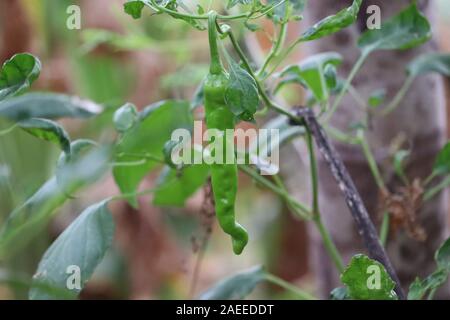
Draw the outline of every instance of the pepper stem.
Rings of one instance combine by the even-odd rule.
[[[216,26],[217,12],[211,10],[208,17],[208,27],[209,41],[211,61],[210,66],[210,74],[219,74],[222,72],[223,68],[221,61],[218,47],[217,42],[217,33]]]

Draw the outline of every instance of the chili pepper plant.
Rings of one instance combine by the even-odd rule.
[[[359,199],[358,194],[331,144],[337,141],[359,146],[363,152],[380,192],[389,193],[366,137],[369,117],[388,117],[397,108],[416,78],[432,72],[450,76],[450,54],[432,53],[417,57],[405,68],[406,84],[390,102],[381,91],[365,98],[353,90],[352,81],[372,54],[380,50],[404,50],[420,46],[432,37],[430,24],[414,1],[399,13],[384,22],[380,29],[366,30],[355,44],[361,55],[347,78],[342,78],[339,68],[343,58],[338,52],[325,52],[308,57],[296,64],[286,65],[290,54],[306,43],[327,37],[355,23],[361,8],[362,0],[354,0],[351,6],[310,26],[296,39],[288,44],[287,33],[292,21],[301,20],[306,0],[225,0],[214,10],[197,5],[197,12],[192,12],[175,0],[135,0],[124,3],[124,12],[135,19],[151,19],[153,14],[179,20],[201,31],[210,46],[210,69],[192,99],[157,101],[140,110],[128,102],[116,110],[109,123],[117,132],[116,139],[107,143],[84,139],[72,140],[58,119],[67,118],[86,119],[101,116],[103,108],[97,103],[61,94],[45,93],[25,93],[39,76],[42,67],[39,58],[28,53],[18,53],[3,63],[0,75],[0,117],[11,124],[0,131],[3,140],[14,130],[23,130],[36,138],[58,145],[61,151],[53,176],[32,195],[10,213],[0,230],[0,259],[22,250],[58,213],[61,206],[71,201],[84,189],[95,184],[108,173],[112,173],[120,192],[90,205],[66,228],[46,251],[30,283],[29,299],[76,298],[113,243],[115,225],[108,206],[113,202],[126,201],[136,209],[139,205],[138,199],[151,199],[154,206],[183,206],[188,198],[204,186],[212,188],[212,202],[220,229],[230,237],[230,249],[238,256],[253,239],[237,221],[242,213],[236,210],[235,203],[238,187],[238,172],[248,176],[258,184],[279,196],[294,216],[315,225],[323,240],[323,244],[341,276],[342,286],[329,293],[332,299],[408,299],[433,298],[436,290],[446,282],[450,271],[450,239],[443,243],[436,253],[436,271],[424,279],[417,279],[404,294],[383,248],[387,241],[390,214],[387,208],[380,229],[376,230],[364,209],[352,211],[358,221],[365,221],[356,225],[366,241],[368,255],[359,252],[349,261],[344,261],[321,219],[316,144],[336,175],[336,183],[344,185],[343,196]],[[233,164],[175,164],[171,156],[180,145],[171,140],[172,131],[181,128],[192,130],[195,111],[202,107],[207,128],[223,133],[242,122],[268,123],[283,132],[275,147],[281,148],[295,139],[303,139],[308,149],[311,203],[303,203],[290,194],[279,175],[263,176],[257,163]],[[260,283],[269,282],[288,290],[301,299],[316,299],[312,294],[271,274],[264,267],[258,266],[223,279],[198,297],[204,299],[244,299]],[[244,35],[255,31],[263,18],[273,24],[272,47],[260,65],[256,65],[234,30],[245,30]],[[446,144],[436,158],[434,169],[420,185],[425,190],[421,202],[431,201],[450,184],[450,144]],[[358,125],[344,133],[332,126],[330,120],[340,108],[345,94],[354,94],[366,112]],[[303,107],[299,108],[284,103],[282,89],[289,84],[297,84],[305,89],[309,96]],[[405,185],[410,184],[403,165],[409,154],[408,150],[397,150],[392,166]],[[81,286],[69,289],[67,282],[69,265],[80,267]],[[145,177],[158,169],[161,173],[155,187],[148,189],[137,188]],[[232,148],[225,140],[221,145],[223,150]]]

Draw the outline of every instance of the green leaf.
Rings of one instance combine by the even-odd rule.
[[[330,35],[339,31],[353,24],[356,20],[361,6],[362,0],[354,0],[352,5],[348,8],[341,10],[337,14],[329,16],[325,18],[308,29],[303,33],[299,41],[309,41],[321,38]]]
[[[139,19],[142,15],[142,11],[144,7],[149,2],[146,0],[137,0],[135,1],[130,1],[124,4],[124,9],[126,13],[130,15],[135,19]],[[185,16],[174,15],[169,13],[173,18],[183,20],[191,25],[197,29],[202,30],[206,29],[203,24],[200,23],[195,19]],[[173,11],[177,11],[178,4],[177,0],[163,0],[159,1],[155,1],[159,6],[164,7]]]
[[[248,296],[258,284],[265,280],[266,274],[262,266],[257,266],[248,270],[236,274],[221,281],[203,293],[199,298],[202,300],[241,300]]]
[[[107,207],[107,201],[103,201],[86,208],[55,241],[45,253],[33,278],[34,283],[47,284],[60,289],[65,290],[75,298],[77,297],[82,288],[90,278],[112,243],[114,234],[114,224],[112,216]],[[31,287],[29,294],[29,298],[33,300],[40,300],[57,299],[61,297],[52,295],[38,287]],[[80,283],[81,287],[75,288],[68,287],[68,284],[76,284],[76,280],[72,283],[70,277],[80,275]],[[80,274],[76,273],[77,267]]]
[[[141,18],[142,14],[142,11],[145,5],[144,2],[140,1],[129,1],[124,4],[124,10],[127,14],[131,15],[134,19],[138,19]]]
[[[225,93],[225,102],[232,112],[242,120],[248,121],[252,119],[259,105],[259,96],[256,81],[249,73],[238,64],[231,59],[229,59],[230,63],[230,81]]]
[[[161,78],[161,87],[168,90],[176,90],[191,89],[194,83],[200,82],[203,86],[206,76],[209,72],[209,65],[201,63],[198,64],[190,63]],[[189,82],[185,81],[187,77],[191,80]]]
[[[330,52],[314,55],[304,60],[298,65],[292,65],[287,67],[280,73],[280,77],[283,78],[277,86],[275,92],[281,89],[285,85],[291,83],[298,83],[308,88],[313,94],[317,101],[322,102],[327,100],[330,94],[329,81],[326,77],[325,70],[328,65],[337,66],[342,62],[342,57],[337,53]]]
[[[138,120],[138,113],[136,108],[135,105],[134,105],[130,103],[126,103],[126,104],[119,108],[114,114],[114,115],[113,119],[114,125],[117,131],[123,133],[127,131],[133,127],[136,123]]]
[[[333,300],[349,300],[351,299],[349,295],[348,290],[346,287],[340,287],[333,289],[330,294],[330,299]]]
[[[4,117],[10,120],[17,121],[25,120],[31,118],[37,118],[56,119],[69,117],[70,118],[86,118],[91,117],[101,112],[103,108],[99,105],[89,100],[83,100],[78,97],[61,94],[35,93],[31,93],[17,97],[16,97],[0,102],[0,117]]]
[[[202,81],[196,89],[192,98],[191,103],[191,110],[194,110],[201,106],[203,106],[204,96],[204,87],[205,79],[202,80]]]
[[[181,128],[191,130],[193,123],[193,119],[190,109],[190,104],[186,101],[167,100],[149,106],[139,113],[139,120],[131,129],[126,132],[115,148],[116,162],[134,162],[142,160],[142,163],[131,166],[116,166],[113,170],[114,178],[122,193],[126,194],[135,193],[142,179],[163,160],[163,149],[164,145],[171,137],[172,132],[176,129]],[[135,196],[127,198],[131,205],[137,207],[137,198]]]
[[[394,169],[396,174],[403,179],[406,179],[406,175],[404,169],[404,163],[406,159],[410,156],[410,152],[406,150],[400,150],[396,152],[394,156]]]
[[[286,0],[283,4],[279,5],[280,2],[283,2],[283,0],[269,0],[270,6],[275,8],[269,12],[268,16],[272,19],[274,23],[279,24],[288,22],[291,18],[295,18],[295,15],[299,15],[303,12],[307,2],[307,0]],[[288,13],[288,16],[285,15]],[[285,11],[288,10],[288,12]]]
[[[288,1],[293,8],[294,10],[294,12],[292,13],[297,14],[303,12],[307,4],[307,1],[309,0],[288,0]]]
[[[55,122],[47,119],[31,118],[31,119],[20,121],[18,124],[18,126],[30,134],[40,139],[48,141],[59,145],[62,150],[66,153],[70,153],[70,140],[69,136],[62,126]]]
[[[341,276],[342,282],[347,286],[349,294],[352,299],[363,300],[392,300],[396,298],[395,292],[393,291],[395,284],[386,271],[383,265],[377,261],[373,260],[366,256],[361,254],[358,254],[353,257],[350,263]]]
[[[446,240],[436,252],[435,257],[436,263],[437,261],[438,268],[445,270],[449,273],[450,273],[450,238]]]
[[[373,108],[375,108],[381,105],[384,101],[386,97],[386,90],[384,89],[380,89],[373,91],[369,98],[368,101],[369,106]]]
[[[72,191],[78,189],[79,186],[87,183],[91,183],[99,179],[110,165],[110,154],[111,152],[109,147],[99,147],[91,140],[80,139],[75,141],[71,144],[71,154],[61,154],[58,160],[56,172],[56,178],[61,189]]]
[[[34,80],[38,79],[41,69],[41,64],[38,58],[28,53],[23,53],[15,55],[4,63],[0,72],[0,101],[18,94],[29,88]]]
[[[193,27],[199,30],[205,30],[206,28],[203,24],[196,19],[191,18],[186,16],[180,16],[168,13],[173,17],[173,18],[183,20],[189,24]],[[164,7],[173,11],[178,11],[178,5],[179,5],[177,0],[161,0],[159,1],[158,1],[160,6]]]
[[[202,31],[206,30],[206,27],[202,24],[196,19],[185,17],[180,17],[173,15],[171,16],[175,18],[175,19],[179,19],[184,21],[196,29]]]
[[[6,285],[12,288],[17,289],[27,289],[31,287],[32,283],[32,278],[26,274],[22,273],[22,272],[2,270],[0,269],[0,285]],[[35,282],[32,286],[39,288],[43,292],[47,292],[48,294],[57,295],[63,299],[69,299],[72,297],[67,294],[67,290],[63,290],[41,283]]]
[[[365,121],[359,120],[361,121],[354,121],[349,123],[348,128],[349,131],[356,132],[359,130],[367,130],[368,128],[367,123],[363,122]]]
[[[61,191],[54,176],[40,187],[38,191],[28,198],[24,204],[13,210],[5,222],[3,222],[0,232],[0,258],[11,256],[16,252],[23,248],[45,225],[50,219],[53,212],[65,202],[67,198]]]
[[[443,285],[447,281],[448,275],[448,271],[446,270],[440,270],[438,269],[433,273],[426,278],[425,279],[423,283],[423,286],[429,290],[435,289],[438,288]]]
[[[419,300],[423,298],[423,297],[426,293],[426,289],[422,284],[422,280],[421,282],[420,278],[416,278],[414,282],[412,282],[409,288],[409,290],[407,298],[409,300]]]
[[[102,151],[100,150],[93,152],[93,150],[98,146],[91,140],[80,139],[71,144],[71,154],[65,153],[61,154],[58,160],[55,175],[58,185],[67,197],[72,197],[72,192],[76,191],[81,180],[81,184],[90,183],[90,181],[94,181],[102,175],[108,163],[108,157],[107,150]],[[83,167],[87,167],[90,169],[87,170]],[[87,175],[83,172],[87,171]]]
[[[261,26],[257,24],[251,23],[250,24],[247,20],[246,22],[245,20],[244,25],[249,31],[254,32],[261,30],[262,30]]]
[[[382,24],[381,29],[368,30],[362,34],[358,41],[358,46],[367,54],[376,50],[400,50],[409,49],[420,45],[427,41],[431,38],[431,29],[430,24],[426,17],[421,13],[415,4],[412,4],[397,15]]]
[[[433,173],[437,175],[445,175],[450,173],[450,142],[448,142],[438,154],[435,161],[433,168]]]
[[[157,189],[154,193],[153,204],[157,206],[170,206],[183,207],[186,200],[194,194],[207,180],[209,173],[209,166],[205,164],[195,164],[186,166],[181,169],[174,169],[167,166],[164,168],[157,182]]]
[[[337,71],[336,67],[332,64],[327,64],[324,69],[324,75],[328,90],[331,92],[335,89],[338,84],[338,78]]]
[[[227,10],[228,9],[230,9],[239,4],[244,5],[252,4],[253,0],[228,0]]]
[[[205,9],[199,4],[197,4],[197,12],[200,16],[201,15],[205,14]]]
[[[106,148],[95,148],[79,156],[79,152],[85,151],[85,147],[81,148],[79,146],[88,143],[84,140],[77,140],[71,143],[71,161],[69,165],[58,166],[57,173],[57,177],[53,177],[43,184],[25,203],[13,210],[0,229],[0,257],[9,256],[21,249],[38,234],[43,230],[55,213],[57,209],[65,203],[67,199],[67,194],[71,194],[98,180],[104,173],[108,167],[109,161],[109,150]],[[60,158],[65,158],[67,155],[63,153]]]
[[[437,270],[431,274],[426,278],[422,282],[418,277],[410,286],[408,296],[408,300],[417,300],[421,299],[431,290],[436,289],[445,284],[447,280],[450,273],[450,238],[447,239],[435,253],[435,260],[437,264]]]
[[[410,300],[419,300],[423,298],[430,290],[436,289],[445,284],[448,278],[448,274],[447,270],[437,270],[426,278],[422,282],[418,277],[410,286],[407,299]]]
[[[413,60],[407,67],[408,74],[413,77],[430,73],[435,72],[445,76],[450,77],[450,54],[434,53],[428,53],[420,56]]]

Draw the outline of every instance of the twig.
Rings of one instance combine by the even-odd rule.
[[[194,297],[199,279],[199,277],[203,260],[211,236],[213,224],[214,223],[215,211],[214,200],[212,190],[211,179],[208,180],[204,187],[204,198],[201,210],[201,218],[203,221],[202,225],[205,229],[198,250],[198,255],[195,264],[190,288],[189,293],[189,297],[192,298]]]
[[[266,275],[266,280],[284,289],[293,293],[303,300],[317,300],[317,298],[305,291],[304,291],[296,286],[291,284],[288,282],[272,274],[268,273]]]
[[[295,125],[306,125],[314,138],[317,146],[329,167],[339,187],[344,195],[347,204],[356,223],[359,233],[362,237],[370,257],[378,261],[384,265],[387,271],[396,284],[395,291],[400,299],[405,299],[405,295],[402,289],[397,275],[378,237],[377,232],[371,220],[359,194],[349,174],[340,157],[334,148],[330,143],[324,131],[321,127],[311,109],[301,107],[296,109],[297,115],[302,118],[302,122]]]

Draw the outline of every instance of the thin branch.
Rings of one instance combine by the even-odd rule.
[[[306,125],[309,129],[315,140],[317,146],[329,167],[336,181],[344,196],[348,206],[356,223],[359,233],[362,237],[370,257],[378,261],[384,265],[387,271],[396,284],[395,290],[400,299],[405,299],[405,295],[400,285],[399,279],[378,237],[376,229],[372,222],[359,194],[349,174],[340,157],[334,148],[330,143],[328,138],[320,125],[311,109],[301,107],[296,110],[298,116],[302,118],[302,121],[293,125]]]
[[[201,219],[203,220],[202,224],[204,228],[204,233],[199,245],[197,258],[195,264],[190,288],[189,293],[189,297],[193,298],[195,294],[200,275],[202,264],[209,242],[212,232],[214,222],[215,212],[215,207],[211,181],[210,177],[204,187],[204,198],[201,210]]]
[[[366,60],[368,56],[368,53],[363,52],[355,64],[350,72],[350,73],[344,84],[342,89],[339,94],[336,98],[329,112],[325,117],[325,122],[328,122],[332,117],[338,108],[342,100],[348,91],[348,90],[351,85],[353,80],[358,72],[359,71]]]
[[[276,276],[272,274],[268,273],[266,275],[266,280],[284,289],[293,293],[303,300],[317,300],[317,298],[305,291]]]
[[[0,130],[0,136],[6,135],[10,133],[19,126],[18,125],[17,123],[8,128],[3,130]]]
[[[441,192],[441,191],[449,186],[450,186],[450,176],[448,177],[447,177],[437,185],[436,186],[431,188],[425,192],[424,197],[423,196],[424,201],[428,201]]]
[[[386,116],[393,112],[400,104],[403,99],[412,85],[415,79],[416,78],[409,76],[411,77],[408,77],[404,84],[392,101],[386,108],[382,110],[381,114],[382,116]]]
[[[303,204],[299,202],[295,199],[285,190],[278,187],[269,180],[263,176],[262,176],[257,172],[246,165],[239,165],[238,168],[243,172],[254,179],[256,181],[282,198],[286,203],[294,212],[296,214],[301,218],[305,220],[309,220],[312,218],[311,209],[307,207]]]

